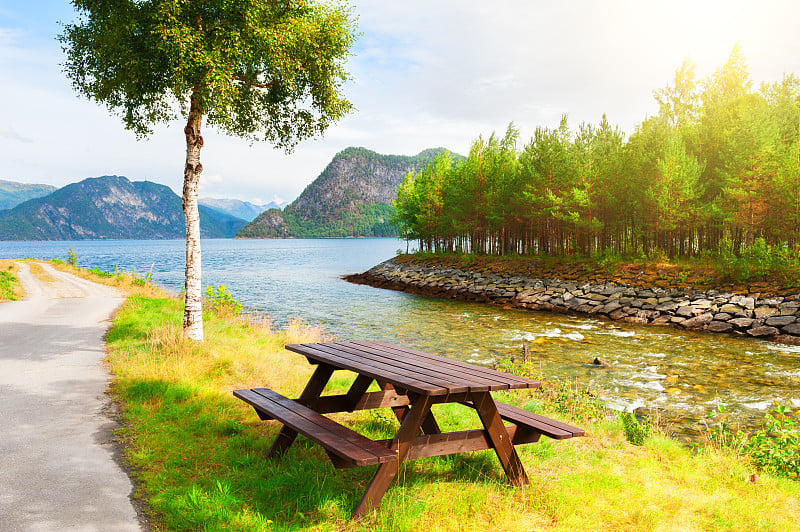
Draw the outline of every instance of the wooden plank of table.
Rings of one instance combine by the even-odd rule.
[[[415,393],[427,395],[440,395],[447,396],[451,390],[445,386],[432,384],[418,379],[412,372],[386,369],[386,367],[377,367],[373,364],[369,364],[362,361],[333,354],[319,348],[314,344],[299,344],[295,345],[287,345],[286,349],[301,354],[319,362],[333,365],[341,369],[349,370],[375,379],[394,383],[404,389]]]
[[[321,396],[315,401],[313,409],[320,413],[326,413],[387,408],[392,408],[403,407],[410,404],[409,398],[405,395],[398,395],[394,390],[389,391],[368,392],[363,395],[360,400],[351,406],[350,400],[348,395],[339,395]]]
[[[395,358],[387,358],[378,350],[345,343],[320,343],[314,345],[329,352],[338,354],[349,359],[360,360],[376,367],[386,368],[392,371],[400,371],[407,372],[421,381],[425,381],[435,385],[446,386],[453,393],[468,391],[485,391],[492,389],[487,384],[469,376],[455,375],[441,371],[437,371],[438,368],[427,365],[414,364],[412,360],[399,360]],[[506,386],[498,389],[508,389]]]
[[[502,383],[494,379],[488,379],[481,376],[476,376],[457,368],[441,364],[437,362],[406,354],[400,356],[396,353],[386,350],[380,346],[368,345],[353,342],[335,343],[339,349],[349,350],[362,356],[381,361],[392,365],[411,369],[418,372],[422,375],[437,377],[455,383],[468,385],[470,391],[504,390],[509,389],[508,383]]]
[[[415,356],[431,362],[459,369],[474,376],[480,376],[488,379],[492,379],[498,382],[507,383],[511,389],[535,388],[541,386],[540,382],[532,379],[495,370],[466,362],[448,358],[405,347],[378,341],[354,341],[349,343],[360,345],[380,346],[394,352]]]
[[[441,456],[490,449],[492,445],[485,429],[475,429],[463,431],[417,436],[413,441],[405,459],[409,460],[428,457]],[[540,434],[511,425],[507,425],[506,430],[514,445],[537,442],[540,438]],[[390,446],[391,440],[380,440],[379,443]]]
[[[434,355],[420,351],[381,342],[368,341],[343,342],[349,345],[358,345],[375,350],[385,356],[397,359],[399,356],[403,360],[412,360],[416,363],[426,365],[443,373],[460,376],[462,378],[477,380],[481,382],[488,383],[493,391],[502,389],[517,388],[530,385],[536,382],[516,375],[494,371],[487,368]]]
[[[237,396],[251,404],[268,403],[268,411],[277,419],[297,432],[301,433],[309,439],[334,452],[356,465],[372,465],[386,462],[395,458],[394,454],[387,452],[386,448],[319,414],[308,408],[265,388],[247,390],[237,390]]]

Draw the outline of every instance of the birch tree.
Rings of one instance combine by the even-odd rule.
[[[299,140],[321,134],[327,127],[352,109],[341,90],[348,76],[344,66],[355,38],[355,22],[347,5],[319,0],[72,0],[78,15],[76,22],[67,24],[59,37],[67,57],[63,68],[78,93],[109,108],[140,138],[148,136],[155,125],[184,119],[186,148],[183,181],[183,206],[186,222],[186,249],[184,337],[203,342],[200,230],[197,191],[203,167],[200,161],[203,121],[225,133],[255,141],[266,141],[289,152]]]

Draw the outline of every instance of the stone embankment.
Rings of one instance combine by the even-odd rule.
[[[768,339],[800,346],[800,294],[762,297],[760,293],[736,293],[712,289],[707,290],[653,287],[644,288],[616,282],[585,282],[552,278],[535,278],[517,274],[505,275],[389,259],[364,273],[344,277],[351,282],[432,296],[482,302],[532,310],[591,315],[628,323],[668,326]]]

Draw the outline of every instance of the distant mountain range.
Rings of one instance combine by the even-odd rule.
[[[282,209],[287,203],[280,204],[275,202],[271,202],[267,204],[255,204],[250,202],[233,199],[199,198],[199,204],[242,220],[246,222],[251,221],[264,211],[271,209]]]
[[[372,237],[397,236],[397,230],[391,222],[392,203],[396,197],[398,188],[406,174],[411,171],[416,172],[425,167],[443,148],[427,149],[414,156],[383,155],[367,149],[350,147],[337,154],[316,180],[307,186],[300,196],[282,211],[273,209],[264,212],[238,232],[237,237],[254,238],[287,237],[344,237],[355,236]],[[454,155],[454,159],[459,160],[462,156]]]
[[[0,240],[74,240],[97,239],[175,239],[185,237],[185,226],[181,198],[166,186],[147,181],[133,182],[122,176],[102,176],[71,184],[42,197],[27,200],[11,209],[0,211]],[[246,224],[243,220],[201,205],[200,209],[201,235],[208,238],[224,238],[232,236]]]
[[[48,195],[57,189],[55,186],[43,184],[29,184],[0,180],[0,211],[12,208],[21,203],[28,200]]]
[[[391,221],[397,190],[407,172],[422,170],[443,148],[428,149],[414,156],[383,155],[364,148],[347,148],[336,155],[320,175],[303,192],[299,197],[282,211],[277,203],[262,205],[231,199],[200,198],[201,235],[206,238],[249,237],[253,238],[302,237],[396,236],[396,229]],[[179,239],[185,237],[185,226],[180,197],[166,186],[146,181],[131,182],[127,177],[112,175],[86,179],[59,189],[49,185],[37,185],[0,181],[0,240],[161,239]],[[463,158],[454,154],[456,161]]]

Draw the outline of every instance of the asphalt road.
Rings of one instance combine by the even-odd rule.
[[[118,461],[118,449],[112,441],[112,431],[117,425],[109,414],[110,400],[106,393],[110,377],[102,362],[105,355],[104,335],[110,324],[110,317],[124,299],[116,290],[60,272],[45,264],[44,269],[56,281],[44,282],[32,275],[27,263],[20,262],[20,279],[27,293],[25,301],[0,303],[0,530],[19,531],[137,531],[145,528],[131,501],[133,485]]]

